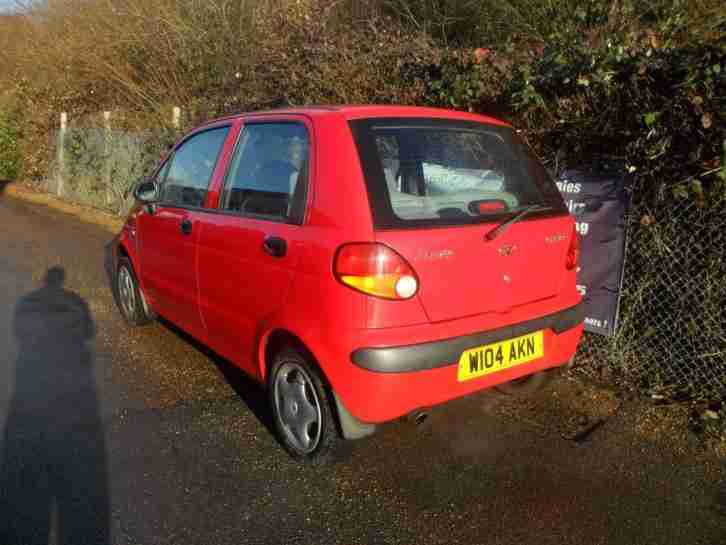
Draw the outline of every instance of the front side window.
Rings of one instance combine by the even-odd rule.
[[[561,209],[561,198],[552,192],[543,170],[535,168],[534,160],[511,129],[476,123],[461,123],[437,120],[382,120],[362,120],[351,123],[359,150],[377,227],[396,227],[436,225],[451,225],[491,221],[492,215],[515,213],[526,207]]]
[[[229,130],[228,126],[207,130],[192,136],[176,149],[173,156],[169,161],[169,165],[164,167],[165,177],[162,186],[161,201],[167,204],[183,206],[202,207],[205,201],[209,184],[221,150]]]
[[[309,139],[307,129],[303,124],[294,122],[248,123],[244,129],[229,168],[220,206],[224,210],[236,212],[246,215],[261,216],[266,219],[296,223],[301,221],[306,191],[309,153]]]

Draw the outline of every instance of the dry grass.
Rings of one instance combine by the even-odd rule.
[[[56,94],[49,94],[50,100],[90,111],[108,109],[114,104],[151,113],[161,111],[166,104],[190,104],[199,92],[217,88],[223,79],[238,72],[254,52],[253,18],[257,3],[226,0],[160,0],[152,3],[133,0],[56,0],[44,8],[23,17],[23,25],[17,31],[25,47],[13,49],[0,62],[20,72],[37,87],[53,87]]]
[[[18,184],[9,184],[4,188],[3,197],[8,196],[36,204],[41,204],[58,211],[77,217],[79,220],[96,225],[114,234],[118,233],[124,224],[124,220],[99,210],[89,207],[67,202],[45,192],[41,192]]]

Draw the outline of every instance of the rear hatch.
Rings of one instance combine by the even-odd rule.
[[[419,298],[429,320],[435,322],[490,312],[505,312],[515,307],[556,296],[566,270],[565,262],[572,230],[572,221],[556,187],[537,160],[510,128],[481,123],[430,119],[368,119],[350,122],[359,150],[372,211],[376,240],[391,247],[410,263],[419,279]]]

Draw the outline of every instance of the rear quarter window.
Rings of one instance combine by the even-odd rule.
[[[453,225],[488,222],[499,216],[514,213],[526,207],[537,206],[547,210],[543,213],[554,214],[566,213],[563,201],[553,182],[527,147],[510,128],[484,124],[433,119],[370,119],[350,122],[361,160],[376,228],[402,228],[420,226]]]

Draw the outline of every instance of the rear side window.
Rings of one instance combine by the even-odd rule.
[[[160,173],[165,176],[162,186],[162,201],[167,204],[196,207],[202,207],[205,201],[209,184],[221,150],[229,130],[228,125],[194,134],[180,145]]]
[[[543,169],[511,129],[476,123],[426,119],[405,120],[374,119],[350,122],[360,155],[376,227],[383,228],[464,224],[491,221],[492,217],[514,213],[526,207],[536,206],[548,213],[561,213],[565,210],[560,194]]]
[[[307,129],[303,124],[294,122],[265,122],[245,125],[230,165],[220,205],[222,209],[246,215],[258,216],[264,219],[301,223],[306,193],[310,144]]]

